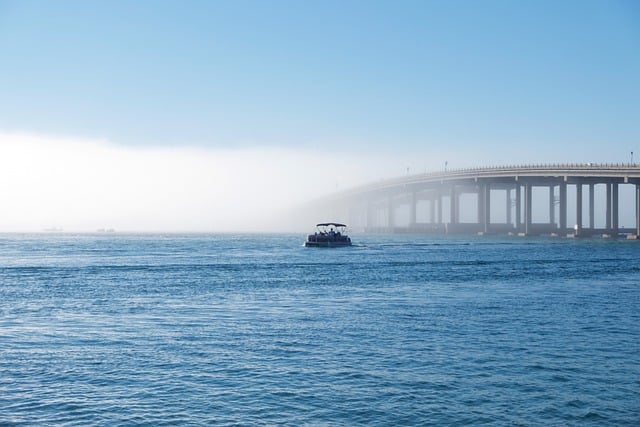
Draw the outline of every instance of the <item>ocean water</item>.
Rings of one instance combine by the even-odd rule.
[[[0,425],[328,425],[640,425],[640,241],[472,237],[441,237],[353,235],[355,247],[335,249],[303,248],[303,235],[0,235]]]

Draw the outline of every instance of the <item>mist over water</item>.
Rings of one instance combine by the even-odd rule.
[[[0,192],[3,198],[3,209],[0,215],[0,232],[58,230],[73,232],[91,232],[110,229],[133,232],[217,232],[306,231],[314,222],[338,219],[298,214],[314,199],[355,186],[408,175],[442,170],[444,154],[438,148],[429,148],[428,152],[342,151],[325,147],[316,149],[270,147],[214,148],[208,147],[121,146],[105,140],[0,132]],[[634,200],[631,185],[621,185],[621,225],[634,226]],[[476,221],[475,196],[463,195],[461,206],[461,220]],[[459,156],[453,167],[482,167],[502,163],[500,158],[470,160]],[[548,195],[535,193],[534,198],[534,214],[538,221],[546,222]],[[575,222],[574,196],[569,194],[569,224]],[[602,189],[597,189],[597,206],[603,205]],[[504,222],[503,213],[497,210],[493,221]],[[597,212],[599,224],[603,221],[601,212]],[[400,211],[398,221],[404,220]]]
[[[306,149],[260,148],[219,149],[191,147],[122,147],[108,141],[23,134],[0,133],[0,192],[3,196],[3,211],[0,217],[0,231],[40,231],[51,228],[73,231],[93,231],[112,228],[121,231],[273,231],[283,229],[281,217],[294,207],[320,196],[351,186],[400,174],[398,166],[406,163],[402,160],[393,161],[383,154],[359,156],[354,153],[340,153]]]

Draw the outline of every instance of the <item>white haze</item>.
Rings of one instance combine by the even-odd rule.
[[[121,146],[107,141],[0,132],[0,195],[3,201],[0,216],[0,231],[40,231],[47,228],[61,228],[67,231],[92,231],[111,228],[121,231],[287,231],[287,226],[277,219],[293,208],[318,196],[351,186],[405,173],[406,159],[394,159],[385,154],[367,155],[317,150],[300,150],[269,148],[216,149],[173,147],[134,148]]]

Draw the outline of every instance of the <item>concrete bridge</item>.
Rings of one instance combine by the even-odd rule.
[[[463,169],[411,175],[381,181],[337,193],[316,202],[315,206],[328,208],[316,210],[316,214],[335,220],[347,222],[353,228],[371,232],[412,233],[557,235],[575,237],[596,235],[613,236],[627,235],[631,237],[640,235],[640,164],[566,164],[562,165],[537,165],[509,166]],[[620,208],[623,204],[632,213],[628,214],[634,224],[620,225]]]

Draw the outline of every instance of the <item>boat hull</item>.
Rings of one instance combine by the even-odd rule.
[[[332,247],[345,247],[350,246],[352,245],[350,241],[348,242],[340,242],[332,241],[320,242],[316,242],[306,241],[304,245],[306,246],[304,247],[323,247],[327,248]]]
[[[312,234],[307,236],[305,243],[305,247],[340,247],[351,246],[351,240],[349,236],[343,235],[316,234]]]

